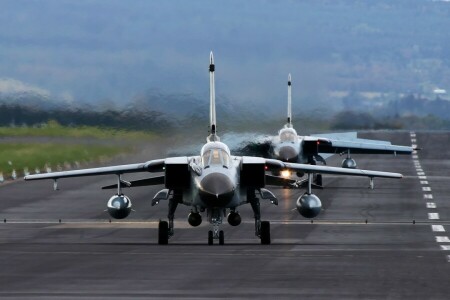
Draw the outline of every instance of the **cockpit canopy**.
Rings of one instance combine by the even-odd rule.
[[[280,129],[279,135],[280,141],[283,142],[297,142],[298,140],[297,132],[292,128],[285,128],[281,130]]]
[[[209,167],[213,165],[223,166],[224,167],[229,168],[231,159],[230,156],[230,151],[228,147],[224,143],[218,142],[209,142],[203,146],[202,151],[201,149],[202,164],[204,168]]]

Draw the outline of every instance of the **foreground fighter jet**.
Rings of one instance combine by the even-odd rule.
[[[296,204],[298,212],[305,217],[310,218],[317,216],[321,209],[321,200],[311,192],[312,174],[317,173],[363,176],[370,177],[401,178],[402,174],[375,171],[346,169],[323,166],[283,162],[279,160],[242,156],[231,156],[228,146],[221,142],[217,134],[216,123],[214,73],[215,67],[211,52],[209,69],[210,79],[210,134],[207,138],[207,142],[202,148],[199,156],[186,157],[172,157],[133,164],[30,175],[26,176],[24,180],[54,179],[54,189],[57,189],[57,180],[61,178],[84,176],[105,175],[117,175],[117,183],[103,188],[108,189],[117,189],[117,193],[108,200],[107,210],[113,218],[121,219],[127,217],[131,211],[131,200],[121,192],[123,187],[134,187],[154,185],[166,186],[153,197],[152,206],[168,199],[168,221],[160,221],[158,229],[158,244],[167,244],[169,239],[174,233],[174,214],[179,203],[191,207],[191,212],[188,217],[189,225],[198,226],[202,223],[202,213],[206,211],[207,221],[214,226],[208,233],[208,244],[212,244],[215,239],[219,239],[219,244],[224,244],[224,232],[218,228],[228,211],[227,222],[234,227],[241,223],[241,218],[237,210],[240,205],[250,204],[254,212],[255,224],[255,233],[261,240],[261,244],[270,244],[270,222],[261,220],[259,199],[267,200],[276,205],[278,201],[271,191],[265,189],[266,184],[277,185],[283,185],[282,178],[264,174],[269,171],[289,170],[308,174],[309,183],[306,193],[299,197]],[[159,176],[128,182],[122,179],[122,174],[138,172],[163,172]]]
[[[248,155],[257,155],[276,159],[287,162],[305,163],[315,165],[318,161],[325,165],[325,159],[334,154],[345,154],[346,158],[342,162],[342,167],[353,169],[357,167],[355,160],[351,158],[351,153],[358,154],[411,154],[414,149],[412,147],[393,145],[390,142],[377,140],[359,139],[356,132],[320,134],[312,136],[298,136],[298,135],[292,124],[291,93],[291,73],[288,76],[288,99],[287,122],[277,135],[254,142],[244,142],[242,147],[236,151]],[[317,176],[317,184],[321,185],[321,177]],[[304,176],[300,171],[299,177]],[[286,178],[290,175],[286,173]]]

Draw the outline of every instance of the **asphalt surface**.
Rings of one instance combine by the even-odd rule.
[[[191,228],[187,223],[188,207],[180,206],[177,211],[175,235],[166,246],[157,245],[157,220],[167,218],[167,203],[151,208],[151,198],[160,188],[138,188],[127,191],[135,210],[126,221],[109,223],[109,217],[105,210],[107,201],[114,191],[99,190],[100,186],[114,183],[116,178],[109,176],[60,180],[60,191],[52,191],[52,181],[6,183],[0,186],[0,299],[74,299],[181,298],[336,299],[450,299],[450,241],[447,233],[450,229],[450,151],[450,133],[419,133],[411,137],[410,132],[375,132],[362,134],[364,138],[388,139],[399,145],[417,144],[422,149],[416,156],[362,155],[354,156],[360,168],[404,173],[401,180],[375,179],[375,190],[368,189],[369,179],[339,176],[324,176],[324,189],[316,192],[325,207],[312,224],[295,212],[295,201],[304,191],[291,189],[271,188],[279,199],[279,207],[262,202],[262,219],[271,221],[272,245],[261,245],[254,233],[254,225],[250,206],[240,207],[244,222],[239,227],[221,226],[225,233],[225,245],[207,246],[207,231],[211,228],[204,222],[199,228]],[[163,156],[160,150],[150,148],[148,152],[127,162],[139,162],[144,155],[149,159]],[[334,157],[328,164],[337,166],[342,158]]]

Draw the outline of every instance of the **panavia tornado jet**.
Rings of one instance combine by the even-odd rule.
[[[187,218],[188,223],[193,227],[201,225],[204,214],[212,227],[208,232],[208,244],[213,244],[216,239],[220,244],[224,244],[224,232],[218,228],[226,215],[230,226],[237,226],[242,222],[237,207],[249,203],[254,213],[256,237],[260,238],[261,244],[270,244],[270,222],[261,220],[260,200],[265,200],[277,205],[279,200],[265,187],[268,185],[282,185],[281,178],[271,175],[266,175],[266,171],[272,172],[284,170],[308,174],[308,184],[306,193],[299,197],[296,204],[298,212],[306,218],[312,218],[318,215],[322,207],[320,199],[311,192],[312,175],[317,173],[390,178],[401,178],[402,174],[376,171],[347,169],[323,166],[317,166],[257,157],[231,155],[228,146],[220,141],[217,131],[216,122],[214,77],[215,67],[212,52],[209,65],[210,85],[210,133],[198,156],[171,157],[153,160],[141,163],[31,175],[26,176],[24,180],[54,179],[54,189],[57,189],[57,179],[82,176],[117,175],[117,183],[102,188],[107,189],[117,189],[117,193],[107,201],[107,210],[113,218],[122,219],[128,216],[132,210],[131,200],[123,193],[122,189],[142,186],[159,185],[165,187],[153,196],[152,206],[162,201],[168,201],[168,221],[160,220],[158,230],[158,244],[166,244],[174,234],[174,217],[178,204],[189,206],[191,211]],[[123,179],[124,173],[159,173],[159,175],[129,182]]]
[[[346,158],[342,162],[341,168],[356,169],[357,165],[355,160],[351,158],[351,153],[356,154],[410,154],[417,149],[407,146],[393,145],[387,141],[363,139],[357,138],[357,132],[319,134],[310,136],[299,136],[293,127],[292,122],[292,110],[291,106],[292,98],[292,88],[291,73],[288,76],[288,97],[287,122],[279,132],[277,136],[266,137],[259,141],[244,142],[237,151],[240,153],[248,155],[258,155],[264,157],[272,158],[286,162],[291,162],[315,165],[319,162],[326,165],[325,159],[335,154],[346,155]],[[321,186],[321,176],[317,176],[316,181]],[[299,177],[304,176],[303,172],[297,172]],[[289,172],[285,172],[284,177],[290,177]]]

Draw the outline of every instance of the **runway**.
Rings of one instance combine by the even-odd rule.
[[[124,222],[110,221],[105,209],[107,200],[115,192],[100,190],[101,186],[115,183],[115,176],[108,176],[60,180],[60,191],[53,191],[51,181],[17,182],[0,186],[0,299],[132,299],[146,298],[221,299],[226,298],[293,299],[448,299],[450,294],[450,243],[448,232],[450,228],[450,134],[437,132],[368,132],[359,137],[391,140],[393,144],[408,145],[415,144],[422,149],[412,156],[354,155],[359,168],[403,173],[404,178],[400,180],[375,179],[375,190],[369,190],[369,179],[339,176],[324,176],[325,189],[315,191],[322,201],[324,210],[312,223],[295,212],[295,202],[304,190],[269,188],[279,199],[278,207],[262,201],[262,219],[271,221],[272,244],[262,246],[254,234],[253,216],[249,205],[239,208],[244,223],[235,228],[224,223],[225,245],[207,246],[207,232],[210,228],[205,222],[196,229],[187,224],[188,207],[181,206],[177,209],[175,235],[166,246],[157,245],[157,221],[167,217],[167,203],[151,208],[151,199],[161,187],[136,188],[124,191],[131,198],[135,211]],[[151,148],[149,154],[136,157],[130,163],[162,157],[163,153]],[[338,166],[342,158],[333,156],[328,165]]]

